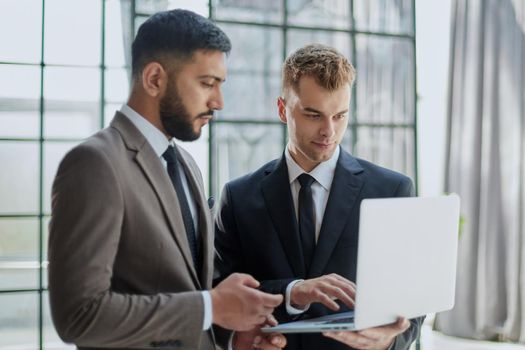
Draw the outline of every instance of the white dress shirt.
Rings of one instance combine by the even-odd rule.
[[[167,173],[167,162],[162,156],[169,146],[175,146],[174,139],[168,140],[164,134],[156,127],[126,104],[121,107],[120,112],[127,117],[144,136],[153,149],[156,154],[163,165]],[[191,192],[185,172],[181,170],[181,180],[191,213],[195,229],[195,234],[197,239],[199,238],[198,223],[198,212],[197,205]],[[206,330],[210,328],[212,323],[212,308],[211,297],[208,291],[202,291],[204,303],[204,315],[203,330]]]
[[[317,243],[319,238],[319,234],[331,187],[340,152],[339,145],[334,152],[331,158],[321,163],[308,173],[315,180],[311,186],[314,205],[315,239]],[[295,161],[290,154],[288,145],[285,151],[285,158],[288,170],[290,187],[296,215],[298,219],[298,198],[301,185],[297,179],[301,174],[306,173]],[[291,306],[290,300],[291,290],[294,285],[303,280],[294,280],[287,286],[285,296],[285,303],[287,312],[291,315],[296,315],[302,313],[308,309],[309,305],[304,309],[298,309]]]

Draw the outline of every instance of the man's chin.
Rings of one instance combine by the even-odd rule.
[[[195,141],[200,138],[201,133],[200,132],[198,133],[194,133],[190,135],[185,135],[184,138],[179,138],[180,141],[186,142],[190,142]]]
[[[199,126],[195,128],[194,127],[193,132],[194,140],[198,139],[198,137],[199,139],[202,133],[202,126]]]
[[[192,140],[190,141],[195,141],[200,138],[201,134],[201,133],[200,129],[197,133],[196,131],[192,136]]]
[[[313,158],[314,161],[317,162],[323,162],[329,160],[333,155],[335,151],[336,150],[332,150],[330,151],[324,152],[316,154]]]
[[[200,136],[201,134],[200,130],[197,132],[192,130],[192,132],[187,131],[185,132],[181,132],[178,130],[174,130],[173,132],[169,133],[171,137],[183,142],[189,142],[197,140]]]

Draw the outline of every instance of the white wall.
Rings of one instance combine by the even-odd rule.
[[[446,135],[446,109],[448,81],[448,71],[450,32],[451,0],[416,0],[416,46],[419,101],[418,108],[419,189],[421,196],[428,196],[443,194]]]

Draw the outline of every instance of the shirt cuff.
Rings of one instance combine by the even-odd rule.
[[[212,306],[211,297],[209,291],[202,291],[202,295],[204,303],[204,311],[203,330],[205,331],[211,328],[213,316],[212,318]]]
[[[298,315],[303,313],[309,309],[310,305],[309,303],[304,309],[299,309],[292,306],[291,305],[291,291],[294,285],[299,282],[303,281],[305,280],[299,279],[293,281],[289,283],[286,289],[285,296],[285,300],[286,310],[289,315]]]

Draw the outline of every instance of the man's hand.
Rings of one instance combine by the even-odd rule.
[[[249,350],[253,349],[276,350],[280,350],[286,346],[286,339],[281,333],[272,333],[266,334],[260,332],[260,326],[267,326],[265,325],[274,326],[278,324],[274,317],[270,315],[264,325],[261,325],[250,331],[244,332],[235,332],[233,340],[233,350]]]
[[[369,350],[387,350],[393,342],[396,336],[407,330],[410,326],[410,322],[405,318],[400,317],[396,322],[392,324],[354,332],[350,331],[327,332],[323,332],[324,336],[334,339],[356,349]]]
[[[290,298],[291,305],[303,310],[308,305],[314,302],[320,302],[328,308],[334,311],[339,310],[339,306],[333,299],[338,299],[353,309],[355,294],[355,284],[338,274],[333,273],[316,278],[302,281],[295,284],[291,291]]]
[[[281,303],[283,299],[282,295],[274,295],[262,292],[255,288],[259,287],[259,282],[249,275],[236,273],[231,275],[210,291],[212,302],[213,323],[218,325],[224,328],[239,331],[244,331],[251,330],[266,321],[276,307]]]

